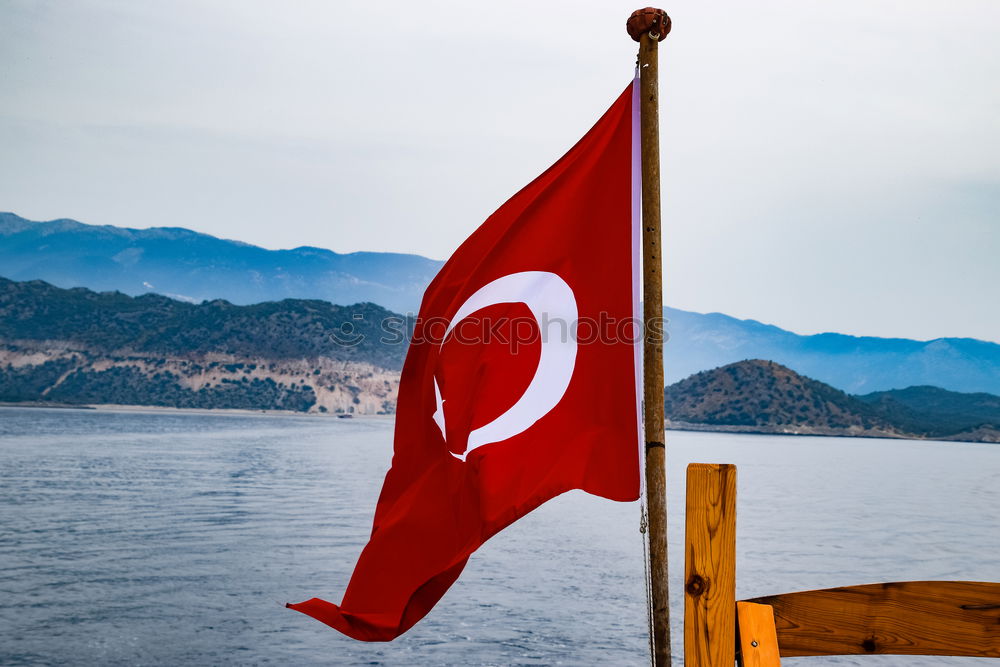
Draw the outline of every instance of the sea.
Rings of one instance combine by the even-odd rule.
[[[497,535],[472,556],[463,575],[425,619],[393,643],[358,643],[283,605],[318,596],[338,603],[370,530],[375,502],[391,458],[393,423],[390,419],[101,410],[0,408],[0,665],[649,665],[644,563],[638,503],[616,503],[574,491],[553,500]],[[685,467],[692,462],[735,463],[738,467],[738,597],[898,580],[1000,580],[1000,445],[921,441],[669,432],[667,447],[674,664],[683,664],[681,642],[682,529]],[[982,659],[866,656],[806,659],[805,665],[983,665]]]

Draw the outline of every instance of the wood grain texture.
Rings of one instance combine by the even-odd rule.
[[[748,601],[773,606],[781,656],[799,656],[862,654],[952,655],[1000,658],[1000,583],[927,581],[873,584],[793,593],[758,598]]]
[[[739,667],[780,667],[779,651],[772,606],[741,601],[736,603],[737,613],[737,660]]]
[[[685,612],[684,635],[685,664],[689,667],[732,667],[735,660],[735,626],[736,622],[735,587],[736,467],[728,464],[690,464],[687,470],[685,561]]]

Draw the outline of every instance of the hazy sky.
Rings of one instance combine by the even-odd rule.
[[[0,0],[0,208],[33,219],[71,217],[88,223],[138,227],[181,226],[274,248],[314,245],[341,251],[392,250],[445,258],[490,212],[572,146],[618,94],[632,76],[635,47],[623,24],[636,2],[351,2]],[[666,301],[675,307],[750,317],[804,333],[827,331],[902,337],[968,336],[1000,341],[1000,4],[994,0],[949,2],[813,1],[703,2],[680,0],[666,7],[676,27],[661,49],[663,187],[666,254]]]

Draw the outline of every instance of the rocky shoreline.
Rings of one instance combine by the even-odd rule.
[[[5,403],[36,404],[49,406],[122,405],[201,409],[233,409],[340,414],[390,414],[394,413],[400,373],[366,363],[319,357],[308,359],[272,359],[211,353],[201,355],[165,356],[124,350],[108,353],[62,341],[22,341],[0,343],[0,401]]]

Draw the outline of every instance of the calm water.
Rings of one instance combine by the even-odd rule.
[[[391,453],[391,421],[382,420],[18,409],[0,408],[0,664],[472,664],[643,665],[648,661],[637,505],[612,503],[576,492],[558,498],[505,531],[474,555],[461,579],[423,622],[394,643],[370,645],[350,640],[281,604],[317,595],[338,602],[370,528],[371,514]],[[1000,580],[1000,446],[851,439],[670,433],[669,442],[673,591],[680,591],[684,466],[693,460],[739,464],[738,596],[905,579]],[[882,657],[815,659],[800,664],[931,665],[945,660]],[[680,653],[679,600],[675,594],[675,652]],[[949,664],[986,664],[976,659],[952,659]]]

